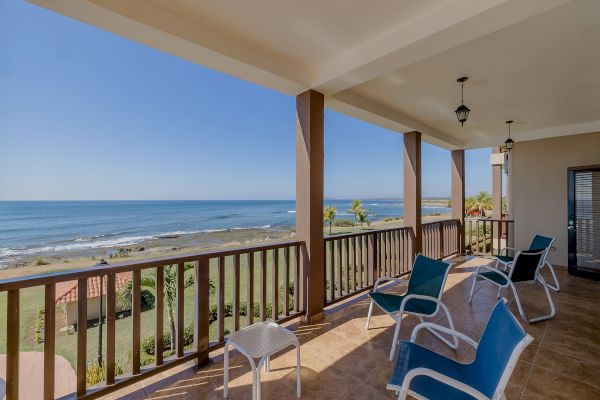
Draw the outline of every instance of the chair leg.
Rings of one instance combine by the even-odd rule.
[[[371,299],[369,309],[366,323],[365,328],[367,330],[369,329],[369,325],[373,310],[374,306],[374,301],[375,300]]]
[[[497,295],[497,299],[499,299],[501,295],[502,286],[501,288],[501,285],[498,289]]]
[[[528,322],[533,323],[553,318],[556,314],[556,309],[549,289],[550,285],[540,276],[538,278],[538,282],[542,285],[546,294],[550,308],[550,313],[544,316],[533,318]]]
[[[456,336],[452,336],[453,342],[450,341],[435,330],[430,328],[426,328],[427,330],[440,340],[453,349],[457,349],[459,344],[458,340]],[[455,330],[455,329],[451,315],[448,309],[445,304],[440,301],[439,303],[445,314],[448,320],[449,326],[450,329]]]
[[[475,288],[477,281],[478,269],[473,275],[473,282],[470,293],[469,298],[469,302],[471,305]]]
[[[402,316],[399,316],[399,319],[396,320],[396,326],[393,340],[392,345],[389,356],[390,361],[394,361],[393,360],[395,356],[396,349],[399,339],[399,335],[401,326],[401,322]]]
[[[539,276],[538,281],[543,287],[545,292],[551,309],[549,314],[542,316],[530,319],[526,318],[519,296],[518,291],[512,282],[510,284],[514,294],[514,298],[516,303],[519,310],[520,315],[523,320],[528,323],[534,323],[553,318],[556,314],[556,311],[554,303],[552,299],[550,291],[548,287],[549,286],[541,276]]]
[[[544,266],[541,267],[548,266],[554,281],[554,285],[552,285],[548,284],[548,287],[553,290],[557,292],[561,291],[560,290],[560,284],[556,275],[555,271],[553,267],[550,263],[546,261],[544,265]]]

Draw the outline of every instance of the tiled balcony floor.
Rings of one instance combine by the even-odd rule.
[[[557,305],[557,316],[552,320],[531,325],[523,324],[525,329],[536,339],[522,355],[507,388],[506,395],[508,399],[600,399],[600,283],[569,276],[564,268],[559,268],[558,272],[562,287],[560,293],[553,295]],[[324,321],[313,325],[292,325],[301,342],[302,362],[302,399],[394,399],[393,393],[385,389],[393,365],[387,358],[393,334],[393,321],[378,310],[373,318],[370,331],[364,329],[368,307],[367,297],[363,295],[328,312]],[[198,371],[189,365],[183,366],[176,372],[167,372],[124,393],[114,393],[110,398],[153,399],[222,399],[223,387],[222,355],[216,354],[211,364]],[[450,308],[457,329],[478,340],[493,306],[496,302],[496,288],[487,283],[480,284],[472,305],[468,303],[468,295],[472,281],[471,272],[480,260],[457,259],[447,282],[443,300]],[[272,358],[272,372],[262,374],[262,399],[295,399],[295,352],[291,350]],[[231,361],[229,399],[250,399],[252,377],[247,361],[242,355],[235,354]],[[467,363],[474,355],[473,350],[462,342],[456,352],[448,348],[424,330],[419,337],[420,344]],[[521,291],[526,314],[547,313],[543,289],[539,285],[525,288]],[[413,317],[405,317],[400,337],[407,340],[418,320]],[[511,308],[517,316],[516,307],[511,303]]]

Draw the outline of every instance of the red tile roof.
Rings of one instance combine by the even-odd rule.
[[[78,284],[76,280],[75,281],[61,282],[56,285],[56,290],[55,303],[60,304],[74,302],[78,300],[77,289]],[[88,299],[100,296],[100,277],[94,277],[92,278],[88,278],[87,283],[87,297]],[[117,292],[124,288],[131,279],[131,272],[116,273],[116,290]],[[102,293],[106,294],[106,288],[107,278],[103,279],[103,286]]]

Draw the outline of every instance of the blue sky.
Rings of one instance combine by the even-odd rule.
[[[294,199],[295,193],[295,98],[202,67],[18,0],[1,0],[0,5],[0,47],[3,53],[0,65],[0,200],[71,199]],[[402,197],[402,135],[328,110],[325,116],[325,195],[336,198]],[[447,150],[423,144],[423,195],[427,197],[448,196],[450,192],[450,156]],[[490,149],[467,151],[467,194],[491,189]]]

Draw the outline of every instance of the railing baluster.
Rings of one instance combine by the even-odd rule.
[[[498,244],[497,249],[498,253],[496,254],[500,255],[500,252],[502,248],[502,243],[503,229],[503,225],[502,221],[499,221],[498,226]]]
[[[247,276],[247,293],[246,297],[247,305],[247,327],[253,324],[254,295],[254,261],[255,253],[248,253],[247,256],[248,271]]]
[[[195,273],[195,280],[198,289],[196,303],[197,308],[196,313],[198,317],[195,322],[196,322],[197,341],[196,346],[198,354],[198,366],[206,365],[209,361],[209,306],[210,262],[209,258],[201,258],[196,262]]]
[[[356,292],[357,288],[357,267],[356,262],[357,258],[356,237],[351,238],[352,246],[352,271],[351,269],[352,275],[352,287],[354,292]]]
[[[112,385],[115,381],[115,370],[116,334],[116,275],[112,273],[107,275],[106,280],[106,352],[106,385]],[[158,347],[155,343],[155,356],[159,353],[158,349],[162,350],[162,346]],[[156,304],[158,304],[158,296],[157,294],[156,299]],[[162,351],[160,351],[161,356],[162,358]]]
[[[300,266],[300,246],[295,246],[295,255],[294,278],[294,312],[298,312],[304,308],[300,303],[300,290],[301,284],[300,280],[302,276]]]
[[[272,279],[272,293],[271,297],[272,301],[272,317],[273,321],[277,321],[279,319],[278,300],[279,282],[278,278],[279,266],[279,249],[275,248],[273,251]]]
[[[134,375],[140,373],[140,347],[141,325],[141,270],[137,270],[132,272],[132,306],[131,310],[132,322],[132,372]],[[179,320],[179,308],[177,312]],[[179,305],[179,293],[178,296],[178,307]]]
[[[370,282],[369,273],[369,262],[368,257],[369,251],[369,239],[370,235],[363,236],[361,248],[362,254],[362,264],[363,278],[363,282],[364,286],[369,286],[369,280]]]
[[[342,264],[343,264],[342,259],[342,244],[341,240],[335,240],[336,244],[337,252],[337,264],[338,278],[339,280],[337,294],[338,292],[338,297],[342,297],[343,291],[343,285]]]
[[[260,296],[261,300],[260,309],[260,315],[261,321],[266,321],[266,305],[267,299],[266,286],[267,252],[265,251],[261,251],[261,258],[260,281]]]
[[[218,342],[224,342],[225,320],[225,257],[221,256],[218,260],[218,276],[217,299],[217,312],[218,334]]]
[[[155,272],[156,276],[155,291],[155,334],[155,365],[159,366],[163,364],[164,334],[164,267],[162,266],[157,267]],[[198,284],[196,280],[195,284]]]
[[[240,280],[240,255],[236,254],[233,258],[233,332],[240,330]]]
[[[78,298],[78,308],[77,331],[77,360],[76,364],[77,368],[76,373],[76,392],[78,396],[84,395],[86,391],[86,378],[87,356],[87,278],[79,278],[77,290]]]
[[[351,291],[350,282],[349,278],[350,276],[350,253],[349,248],[350,242],[348,238],[347,237],[344,241],[345,249],[345,253],[346,257],[345,258],[346,262],[345,267],[346,288],[346,292],[348,295]]]
[[[19,395],[19,354],[20,332],[20,294],[18,289],[8,291],[7,298],[7,314],[6,337],[7,358],[6,363],[6,398],[9,400],[18,399]]]
[[[284,250],[284,294],[283,292],[284,299],[284,303],[283,305],[285,310],[284,313],[285,317],[289,316],[289,295],[290,279],[289,275],[290,261],[290,251],[289,247],[285,247]]]
[[[328,243],[329,251],[329,296],[330,300],[335,300],[335,277],[334,254],[335,256],[334,249],[334,241],[330,240]]]
[[[54,283],[45,285],[44,314],[44,399],[54,399],[55,371],[55,313],[56,307],[55,302],[56,286]]]

